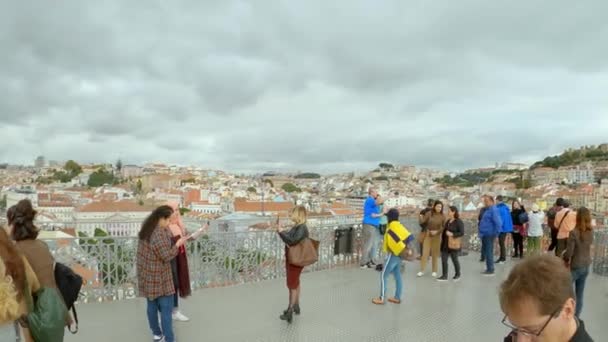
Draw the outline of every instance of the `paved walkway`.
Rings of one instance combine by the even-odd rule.
[[[509,264],[498,266],[495,278],[482,278],[479,274],[481,267],[475,255],[462,258],[464,277],[460,283],[439,283],[428,277],[416,279],[417,264],[408,263],[404,278],[405,290],[405,302],[401,305],[373,306],[370,299],[378,294],[379,272],[352,268],[304,274],[302,280],[302,316],[296,317],[292,326],[278,319],[280,312],[286,307],[287,295],[283,280],[270,281],[233,287],[197,291],[193,297],[183,301],[182,311],[193,319],[187,323],[174,323],[178,342],[209,341],[257,341],[261,342],[314,341],[416,341],[420,342],[465,341],[501,341],[507,330],[500,323],[502,318],[496,294],[499,283],[507,275]],[[143,342],[152,340],[146,324],[144,301],[138,299],[130,301],[80,305],[78,309],[81,322],[81,330],[78,335],[68,337],[65,341],[126,341]],[[608,278],[593,275],[588,281],[583,317],[591,334],[599,341],[608,336],[606,320],[608,316]]]

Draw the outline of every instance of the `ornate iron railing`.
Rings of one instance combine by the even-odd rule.
[[[285,246],[276,233],[268,231],[249,231],[247,232],[226,232],[210,233],[188,243],[187,248],[189,263],[191,284],[193,289],[232,285],[284,277],[285,273]],[[49,246],[57,261],[72,267],[85,277],[86,283],[81,292],[80,302],[106,301],[128,299],[136,296],[137,281],[136,276],[136,264],[137,238],[133,237],[87,237],[49,240],[45,241]],[[329,269],[353,264],[358,262],[360,246],[360,224],[350,223],[354,233],[354,251],[348,254],[334,254],[335,232],[341,226],[333,225],[322,225],[310,227],[311,237],[320,240],[319,261],[311,267],[306,268],[307,272]]]
[[[191,284],[193,289],[224,286],[281,278],[285,276],[285,252],[284,245],[276,233],[269,231],[249,231],[245,232],[213,232],[187,244]],[[136,297],[136,261],[137,237],[112,237],[106,236],[48,240],[47,242],[57,261],[64,263],[75,269],[85,277],[86,283],[82,290],[80,302],[89,302],[119,300]],[[346,226],[352,227],[352,247],[346,252],[341,251],[337,254],[336,230],[344,228],[344,225],[318,225],[310,227],[311,237],[320,240],[319,261],[311,267],[306,268],[307,272],[316,271],[357,264],[361,253],[361,225],[357,222],[352,222]],[[596,230],[593,271],[598,274],[608,276],[608,230]],[[463,251],[468,252],[479,251],[480,244],[477,235],[477,224],[473,221],[465,221],[465,236],[463,240]],[[405,218],[402,222],[417,235],[419,228],[416,219]],[[547,231],[544,240],[545,247],[550,239]],[[507,239],[507,251],[511,250],[511,240]]]

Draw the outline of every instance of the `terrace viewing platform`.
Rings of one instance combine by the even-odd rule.
[[[343,222],[339,224],[321,223],[310,227],[312,237],[321,241],[319,262],[306,270],[302,277],[302,315],[295,317],[291,326],[277,318],[287,305],[287,292],[284,279],[284,251],[282,243],[275,233],[268,231],[212,232],[188,244],[189,262],[193,292],[191,297],[180,301],[180,309],[191,318],[191,322],[174,322],[177,341],[499,341],[509,330],[501,324],[502,314],[498,303],[497,288],[517,260],[510,260],[504,265],[497,265],[497,277],[485,278],[479,274],[483,267],[478,261],[479,245],[473,221],[467,223],[464,247],[468,254],[461,257],[463,279],[459,282],[440,283],[429,277],[415,278],[420,265],[416,262],[405,262],[404,301],[401,305],[374,306],[370,300],[379,293],[380,274],[376,271],[359,269],[358,264],[361,241],[360,225],[356,222]],[[48,241],[57,260],[73,267],[85,276],[87,283],[83,288],[78,308],[80,323],[79,334],[67,336],[66,341],[152,341],[145,314],[145,301],[136,297],[135,260],[137,240],[131,237],[91,237]],[[608,231],[597,229],[594,262],[587,284],[585,305],[582,316],[590,333],[599,341],[608,336],[605,320],[608,314]],[[403,223],[415,232],[418,228],[416,220],[404,219]],[[388,288],[391,292],[394,285],[391,281]]]

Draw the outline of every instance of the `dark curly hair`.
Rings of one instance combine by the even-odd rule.
[[[12,226],[11,237],[14,241],[29,240],[33,240],[37,238],[39,232],[38,228],[34,225],[34,221],[37,211],[33,209],[32,203],[28,198],[20,201],[14,206],[9,209],[7,213],[8,224]]]
[[[144,221],[138,234],[139,240],[149,241],[152,234],[157,227],[161,218],[168,219],[172,215],[174,211],[171,207],[167,205],[163,205],[155,209]]]

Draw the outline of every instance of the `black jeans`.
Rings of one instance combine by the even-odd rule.
[[[557,242],[558,230],[556,229],[551,229],[551,243],[548,249],[548,251],[553,251],[557,246]]]
[[[455,269],[455,274],[456,276],[460,276],[460,265],[458,257],[459,251],[454,251],[450,250],[448,251],[441,251],[442,271],[442,277],[447,277],[449,272],[448,263],[448,256],[451,258]]]
[[[506,261],[506,250],[505,241],[507,233],[500,233],[499,236],[499,241],[500,255],[499,260],[504,261]]]
[[[514,257],[523,257],[523,247],[524,249],[523,242],[524,238],[523,237],[520,233],[513,232],[512,235],[514,243]]]

